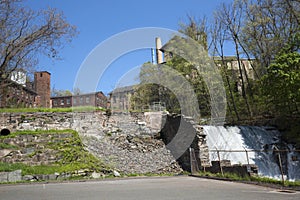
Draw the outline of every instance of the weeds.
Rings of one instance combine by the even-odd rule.
[[[45,165],[38,165],[34,166],[21,163],[8,163],[0,162],[0,171],[13,171],[21,169],[23,175],[45,174],[64,173],[74,173],[79,170],[86,169],[90,171],[102,172],[103,171],[110,171],[110,168],[107,166],[100,160],[86,150],[85,151],[84,146],[81,141],[77,132],[72,130],[54,130],[44,131],[38,130],[40,131],[21,131],[15,132],[7,136],[0,137],[2,138],[11,138],[15,137],[19,135],[27,135],[50,134],[70,134],[70,137],[63,137],[58,141],[54,140],[50,140],[40,145],[44,146],[45,150],[50,149],[55,150],[57,158],[57,162],[53,164]],[[0,144],[3,149],[12,148],[22,148],[20,147],[11,145],[3,143]],[[41,152],[36,151],[26,156],[32,156]]]

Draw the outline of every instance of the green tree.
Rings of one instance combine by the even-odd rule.
[[[53,88],[51,91],[51,96],[55,97],[64,96],[72,96],[73,95],[71,91],[69,90],[57,90]]]
[[[290,53],[295,51],[299,45],[299,41],[295,40],[299,31],[300,1],[278,0],[232,0],[234,1],[224,3],[216,10],[214,23],[210,32],[211,41],[209,46],[214,56],[218,56],[219,58],[214,57],[217,65],[219,66],[222,72],[226,86],[228,98],[228,106],[229,114],[238,120],[242,120],[250,116],[257,117],[267,113],[266,105],[271,106],[263,91],[266,90],[261,77],[272,71],[269,67],[271,63],[274,64],[276,55],[283,54],[280,51],[288,46],[286,53]],[[224,49],[228,48],[228,44],[234,47],[236,60],[248,59],[254,74],[254,81],[248,74],[243,63],[238,62],[238,77],[228,69],[226,57],[224,54]],[[235,83],[240,80],[241,84],[242,96],[235,89]]]
[[[179,27],[179,32],[184,34],[184,35],[188,36],[192,39],[198,42],[199,42],[206,51],[208,50],[207,31],[207,21],[205,17],[196,20],[195,17],[188,15],[187,18],[188,19],[187,22],[181,22],[179,23],[180,29]]]
[[[180,113],[180,107],[178,102],[175,96],[165,85],[170,85],[170,82],[166,84],[166,80],[171,80],[167,77],[169,73],[165,73],[165,69],[161,69],[161,65],[155,65],[151,63],[145,63],[142,67],[139,77],[141,82],[135,88],[135,92],[131,99],[131,103],[132,107],[136,110],[146,110],[150,108],[150,106],[157,102],[164,104],[169,112],[176,113]]]
[[[272,110],[274,115],[282,115],[280,116],[289,115],[300,115],[299,105],[300,107],[300,56],[299,52],[283,52],[276,57],[274,62],[267,68],[267,74],[263,78],[264,88],[264,92],[269,100],[269,106],[270,110]]]

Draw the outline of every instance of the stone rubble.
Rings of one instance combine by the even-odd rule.
[[[113,115],[108,119],[104,112],[75,112],[71,113],[2,113],[0,116],[0,128],[7,128],[12,132],[22,130],[48,130],[52,129],[59,130],[72,129],[77,131],[86,147],[86,149],[105,162],[121,174],[170,173],[178,173],[183,172],[181,168],[163,142],[164,141],[154,138],[158,131],[147,127],[145,121],[140,117],[127,114],[119,114]],[[32,136],[22,139],[26,147],[26,142],[35,141],[37,146],[25,148],[21,152],[17,151],[9,151],[1,150],[0,153],[2,159],[15,157],[17,159],[12,161],[6,160],[5,162],[24,162],[22,155],[29,155],[33,152],[33,148],[42,148],[42,146],[38,146],[39,139]],[[42,162],[46,159],[33,157],[33,159],[26,161],[29,164],[48,164]],[[48,162],[54,162],[55,158],[55,152],[45,152],[44,156],[49,158]]]
[[[138,120],[129,115],[121,115],[112,116],[108,121],[107,124],[99,129],[99,126],[94,127],[95,129],[91,127],[84,135],[87,136],[83,138],[87,149],[106,163],[108,163],[113,166],[119,171],[125,174],[140,174],[153,173],[157,174],[164,173],[181,173],[182,170],[170,152],[165,146],[162,140],[156,139],[153,137],[155,133]],[[90,136],[89,133],[93,133]]]

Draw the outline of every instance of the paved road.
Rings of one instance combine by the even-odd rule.
[[[75,200],[79,199],[96,200],[153,200],[194,200],[198,199],[209,200],[219,199],[224,200],[230,199],[247,200],[253,200],[266,199],[279,200],[300,199],[300,193],[293,193],[291,194],[279,192],[273,189],[251,185],[229,182],[220,181],[197,178],[183,176],[183,177],[146,178],[134,179],[109,180],[86,182],[59,183],[39,184],[9,185],[0,185],[0,200]]]

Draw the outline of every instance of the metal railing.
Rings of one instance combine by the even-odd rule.
[[[278,162],[281,174],[281,180],[283,185],[285,180],[284,177],[283,162],[282,158],[281,153],[286,152],[284,153],[293,152],[300,152],[300,149],[295,149],[291,150],[285,149],[279,149],[275,146],[272,146],[275,148],[271,149],[242,149],[244,150],[239,149],[231,150],[217,149],[213,150],[209,150],[209,152],[216,152],[220,170],[220,173],[224,176],[222,161],[222,159],[220,153],[228,152],[229,153],[245,153],[245,157],[247,162],[247,166],[250,166],[249,155],[250,152],[263,152],[265,153],[270,152],[275,153],[276,156],[277,154]],[[191,173],[194,174],[199,171],[198,165],[195,154],[194,149],[190,148],[190,153],[191,169]],[[296,159],[292,161],[295,161],[300,159],[300,158],[293,158]]]

